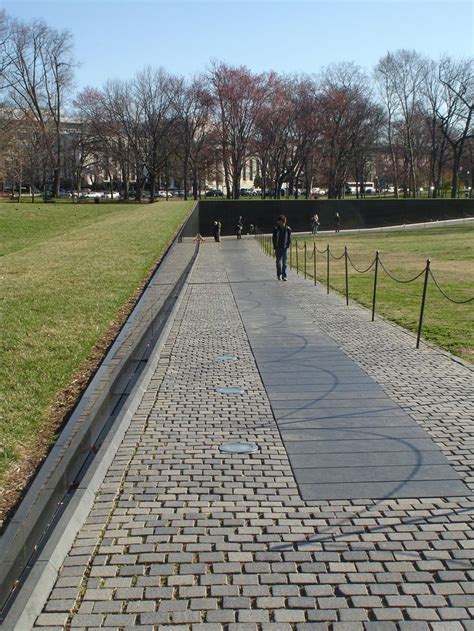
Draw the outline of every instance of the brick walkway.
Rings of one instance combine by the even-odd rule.
[[[247,337],[227,273],[236,274],[228,243],[205,242],[155,375],[102,486],[88,520],[80,532],[35,628],[96,628],[211,631],[369,630],[380,631],[466,631],[474,629],[474,579],[473,496],[449,498],[302,501]],[[433,439],[465,482],[473,489],[472,400],[472,371],[448,356],[431,349],[413,350],[413,338],[398,328],[379,321],[371,324],[367,312],[357,306],[346,307],[338,296],[329,296],[293,274],[279,290],[290,294],[296,304],[383,388]],[[218,450],[220,443],[238,439],[257,442],[261,449],[250,457],[223,455]],[[273,262],[262,254],[254,240],[241,240],[244,256],[259,257],[261,279],[274,278]],[[240,386],[244,394],[224,395],[216,392],[217,386]],[[221,355],[236,355],[238,360],[220,361]]]

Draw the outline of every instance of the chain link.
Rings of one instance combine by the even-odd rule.
[[[370,265],[364,270],[360,270],[355,266],[350,257],[348,253],[348,259],[351,265],[355,271],[361,274],[367,273],[367,272],[371,270],[374,265],[376,261],[376,259],[374,259]]]
[[[466,304],[474,300],[474,297],[469,298],[466,300],[460,301],[453,299],[446,294],[440,286],[433,273],[430,268],[429,272],[432,279],[435,284],[435,285],[442,295],[451,302],[457,304]]]
[[[380,265],[382,268],[390,278],[396,282],[407,284],[405,283],[410,283],[416,280],[420,277],[425,273],[426,268],[425,268],[418,274],[412,278],[407,280],[399,279],[398,279],[391,274],[386,268],[383,264],[383,263],[379,256],[379,261]]]

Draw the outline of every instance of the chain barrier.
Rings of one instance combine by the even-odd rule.
[[[304,250],[304,277],[311,276],[311,273],[307,271],[307,260],[313,260],[313,272],[314,284],[317,285],[317,253],[326,255],[326,277],[327,295],[330,291],[330,259],[337,260],[345,259],[345,286],[346,304],[349,305],[349,289],[348,262],[358,274],[366,274],[374,268],[374,278],[372,304],[372,318],[374,322],[377,292],[378,267],[380,266],[390,279],[398,283],[405,284],[411,283],[424,276],[421,304],[416,343],[416,348],[419,349],[427,292],[428,280],[430,276],[436,287],[445,299],[455,304],[467,304],[474,301],[474,296],[464,300],[456,300],[452,298],[443,290],[430,267],[430,259],[426,259],[426,266],[417,274],[409,279],[401,279],[396,277],[386,268],[381,259],[378,250],[374,259],[366,269],[358,269],[350,257],[346,246],[339,257],[331,253],[329,243],[324,250],[319,250],[314,241],[312,251],[308,251],[306,240],[300,248],[296,239],[294,242],[296,274],[300,271],[298,252]],[[271,238],[260,233],[256,235],[263,249],[268,255],[272,256]],[[290,267],[292,267],[292,249],[290,245]]]
[[[399,279],[398,279],[389,272],[383,264],[382,260],[379,257],[379,263],[382,268],[389,277],[396,282],[405,284],[410,283],[416,280],[422,276],[425,272],[425,268],[418,274],[412,278],[407,280]]]
[[[465,300],[459,301],[454,299],[447,295],[444,291],[440,286],[431,269],[430,270],[430,275],[435,285],[440,292],[446,299],[455,304],[466,304],[474,300],[474,297],[469,298]]]
[[[371,264],[367,268],[363,270],[359,270],[355,265],[351,259],[349,253],[347,256],[349,262],[353,268],[357,273],[362,274],[366,273],[372,269],[375,264],[376,260],[376,259],[373,260]]]

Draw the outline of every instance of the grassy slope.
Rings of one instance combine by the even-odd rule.
[[[456,227],[434,228],[416,231],[349,234],[320,234],[317,238],[317,248],[322,251],[328,243],[334,256],[342,254],[346,244],[352,261],[358,269],[365,269],[374,258],[377,249],[386,268],[398,279],[409,279],[423,269],[427,258],[431,258],[431,268],[443,290],[451,297],[457,300],[464,300],[474,295],[474,225]],[[445,299],[429,279],[428,290],[422,337],[472,362],[474,354],[472,332],[474,328],[474,302],[458,306]],[[376,312],[416,332],[419,317],[423,278],[408,284],[397,284],[380,269]],[[372,303],[373,273],[359,274],[349,265],[349,297],[369,307]],[[331,284],[339,291],[345,292],[344,261],[330,261]],[[317,254],[318,280],[325,283],[326,275],[325,254]],[[312,259],[307,265],[308,272],[312,273],[313,265]],[[312,252],[313,240],[308,239],[308,247]],[[299,258],[301,268],[303,259],[301,252]]]
[[[0,203],[2,268],[3,300],[1,305],[2,335],[0,350],[0,380],[4,394],[0,406],[0,478],[8,468],[31,443],[47,421],[48,409],[57,392],[68,384],[72,376],[110,325],[117,313],[149,271],[179,224],[193,205],[189,201],[147,205],[123,204],[106,204],[87,206],[65,204],[18,206]]]

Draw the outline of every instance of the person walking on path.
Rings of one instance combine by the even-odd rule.
[[[280,280],[287,281],[287,253],[291,243],[291,229],[287,224],[287,219],[283,214],[278,217],[277,223],[273,230],[273,245],[275,253],[277,277]]]
[[[340,212],[336,212],[335,215],[334,220],[335,228],[335,232],[338,233],[340,232],[341,220],[339,213]]]
[[[243,221],[242,216],[239,216],[238,220],[236,225],[237,239],[241,239],[242,237],[243,225]]]
[[[320,223],[318,214],[315,213],[311,221],[312,231],[312,235],[315,236],[317,235],[318,230]]]
[[[214,238],[216,242],[220,242],[221,224],[221,222],[219,221],[214,221],[214,225],[213,232]]]

